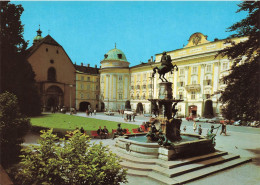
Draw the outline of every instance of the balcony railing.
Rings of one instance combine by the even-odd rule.
[[[187,86],[185,87],[187,91],[200,91],[201,87],[200,84],[193,84],[189,85],[185,85]]]

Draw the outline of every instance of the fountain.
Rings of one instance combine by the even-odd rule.
[[[174,68],[178,70],[177,65],[173,66],[171,62],[171,57],[164,52],[161,61],[162,66],[153,68],[153,78],[157,69],[159,77],[162,81],[159,85],[159,94],[157,99],[148,99],[151,103],[152,107],[152,111],[156,117],[150,119],[149,126],[149,130],[148,134],[140,134],[128,135],[121,137],[116,140],[116,146],[122,149],[122,152],[138,157],[149,158],[157,158],[165,160],[172,160],[181,157],[188,156],[192,156],[200,154],[204,154],[209,153],[215,150],[214,147],[215,146],[214,137],[203,137],[198,135],[192,134],[181,133],[180,127],[183,120],[175,118],[177,112],[176,105],[183,100],[173,98],[172,91],[172,83],[167,81],[167,79],[163,76],[168,72],[173,72]],[[145,142],[145,137],[148,139]]]

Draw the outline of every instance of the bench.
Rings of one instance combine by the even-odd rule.
[[[91,135],[93,138],[98,137],[99,137],[99,134],[98,136],[97,131],[91,131]]]
[[[135,133],[141,133],[137,130],[139,129],[132,129],[132,132]]]

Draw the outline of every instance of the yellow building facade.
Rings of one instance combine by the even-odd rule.
[[[225,40],[216,40],[212,42],[207,40],[207,37],[201,33],[194,33],[190,37],[187,45],[183,48],[167,52],[171,57],[173,65],[176,64],[178,67],[178,71],[171,74],[169,73],[165,75],[169,82],[172,82],[173,97],[183,99],[184,101],[178,104],[178,116],[203,116],[205,102],[210,99],[213,103],[213,107],[214,115],[222,114],[220,109],[221,105],[219,101],[220,94],[215,94],[227,86],[222,82],[221,78],[229,74],[229,70],[233,62],[226,58],[216,57],[217,52],[231,45],[225,43]],[[130,72],[131,87],[130,94],[132,109],[137,109],[137,104],[142,104],[144,113],[151,113],[151,107],[150,102],[146,99],[153,98],[158,98],[158,88],[161,81],[158,76],[158,74],[153,78],[151,78],[152,72],[152,68],[160,65],[162,53],[155,55],[155,61],[150,60],[150,62],[131,67]],[[243,42],[248,38],[235,38],[231,41],[238,42]]]
[[[77,110],[82,111],[86,111],[86,109],[99,111],[102,109],[101,105],[99,101],[100,97],[100,79],[99,70],[96,65],[94,68],[89,66],[89,63],[87,66],[83,66],[83,63],[80,65],[73,64],[76,70],[76,106]]]

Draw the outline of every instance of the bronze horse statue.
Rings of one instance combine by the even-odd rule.
[[[165,74],[169,72],[171,72],[172,75],[173,73],[173,71],[175,67],[177,72],[178,70],[178,69],[177,65],[173,65],[172,62],[171,57],[170,55],[166,55],[166,52],[163,52],[163,55],[161,59],[161,66],[157,67],[157,66],[153,68],[153,71],[152,76],[153,78],[156,72],[156,69],[159,75],[159,77],[162,81],[163,82],[168,82],[166,78],[165,79]]]

